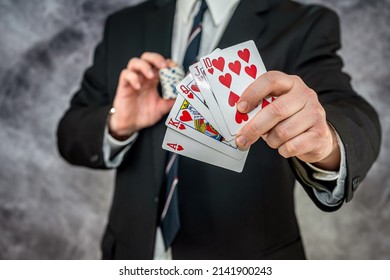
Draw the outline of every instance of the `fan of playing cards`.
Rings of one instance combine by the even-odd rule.
[[[253,41],[248,41],[222,50],[217,49],[212,53],[203,57],[189,68],[190,72],[176,87],[178,94],[174,105],[166,121],[167,130],[162,145],[163,149],[204,162],[238,172],[242,172],[249,150],[243,151],[238,149],[235,142],[236,135],[241,128],[250,121],[257,112],[273,101],[272,97],[265,99],[249,114],[243,114],[237,111],[236,105],[242,93],[255,79],[266,71],[265,67],[258,51]]]

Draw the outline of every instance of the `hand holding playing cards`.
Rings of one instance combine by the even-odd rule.
[[[338,170],[340,162],[340,152],[335,133],[326,121],[326,117],[324,109],[320,103],[316,93],[311,89],[297,76],[290,76],[281,72],[271,71],[262,75],[249,85],[240,98],[236,108],[242,113],[247,113],[252,111],[259,103],[264,98],[270,95],[278,98],[258,112],[249,123],[244,126],[239,132],[236,141],[237,145],[241,148],[247,148],[262,137],[270,147],[277,149],[282,156],[286,158],[295,156],[304,162],[313,163],[317,166],[329,170]]]
[[[295,156],[303,161],[314,164],[323,169],[338,170],[341,157],[336,135],[326,120],[325,111],[318,99],[317,94],[298,77],[274,71],[267,72],[254,41],[250,40],[224,49],[217,49],[209,55],[201,57],[199,62],[190,67],[190,73],[176,87],[181,96],[176,102],[166,122],[168,128],[162,146],[166,150],[238,172],[242,171],[251,145],[262,137],[270,147],[277,149],[282,156],[287,158]]]
[[[158,70],[167,66],[167,62],[164,57],[159,54],[146,52],[139,58],[132,58],[129,62],[126,69],[122,70],[120,76],[114,103],[115,112],[110,119],[109,125],[110,133],[115,137],[119,139],[126,138],[136,131],[153,125],[159,121],[173,106],[174,100],[165,100],[160,97],[157,88],[159,81]]]

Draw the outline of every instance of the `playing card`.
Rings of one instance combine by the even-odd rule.
[[[257,77],[266,72],[264,64],[253,41],[248,41],[211,54],[207,56],[202,57],[200,61],[218,104],[231,134],[236,135],[241,128],[262,108],[261,104],[251,112],[247,114],[242,114],[236,109],[236,105],[243,92]]]
[[[165,124],[170,128],[218,151],[240,160],[246,152],[239,150],[234,141],[234,146],[227,142],[223,137],[185,98],[180,95],[178,95],[174,105],[170,112]]]
[[[204,162],[210,164],[214,165],[234,171],[238,172],[242,172],[248,153],[248,151],[245,152],[243,157],[239,160],[233,158],[212,148],[202,144],[168,127],[163,141],[162,148],[166,150]]]
[[[209,121],[213,127],[219,131],[219,126],[214,119],[214,118],[206,104],[198,86],[190,73],[176,86],[178,92],[195,107],[197,111]]]
[[[203,67],[201,65],[199,61],[188,68],[200,90],[205,101],[214,119],[217,124],[219,131],[224,137],[227,141],[231,141],[235,138],[230,132],[216,100],[209,84],[206,78]]]

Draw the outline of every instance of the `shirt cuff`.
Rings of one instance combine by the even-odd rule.
[[[311,186],[316,197],[321,203],[329,207],[336,206],[343,202],[345,189],[345,180],[347,175],[347,171],[345,149],[344,145],[341,140],[336,130],[334,130],[340,150],[341,155],[341,159],[339,171],[330,171],[319,168],[313,165],[308,163],[304,163],[296,158],[291,159],[296,170],[298,175],[305,184]],[[328,182],[327,185],[332,182],[334,182],[333,188],[326,187],[324,182]]]
[[[120,141],[116,139],[111,136],[108,130],[108,126],[106,125],[104,133],[103,148],[102,146],[103,152],[104,160],[106,167],[111,168],[115,168],[119,166],[122,162],[125,155],[134,143],[138,136],[138,132],[133,133],[129,138],[124,141]]]

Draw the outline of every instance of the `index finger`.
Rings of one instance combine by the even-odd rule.
[[[140,58],[146,61],[155,67],[155,68],[160,69],[168,66],[166,60],[161,54],[153,52],[146,52],[142,54]]]
[[[294,83],[292,78],[288,75],[284,73],[277,71],[270,71],[265,73],[260,76],[251,84],[247,87],[241,96],[238,102],[237,107],[238,111],[242,113],[247,113],[253,110],[259,103],[262,99],[270,95],[274,96],[278,96],[290,91]]]

